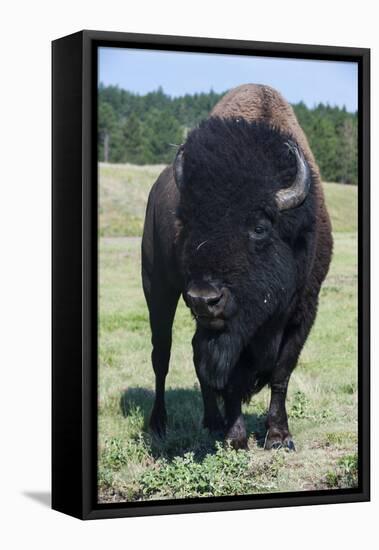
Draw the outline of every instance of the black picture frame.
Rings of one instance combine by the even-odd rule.
[[[52,509],[83,519],[88,519],[196,512],[367,501],[370,497],[370,258],[370,49],[171,36],[149,35],[85,30],[52,42],[52,172],[53,256],[52,323]],[[359,89],[359,198],[358,249],[359,315],[358,345],[359,486],[355,489],[267,494],[247,496],[115,504],[97,504],[97,253],[97,50],[99,46],[121,46],[132,48],[264,56],[358,62]]]

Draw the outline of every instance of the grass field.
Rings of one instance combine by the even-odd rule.
[[[150,437],[147,426],[153,399],[154,378],[150,360],[150,331],[140,279],[140,236],[148,190],[162,167],[109,166],[101,165],[100,170],[100,219],[101,235],[99,247],[100,318],[99,335],[99,501],[104,502],[211,496],[351,487],[357,484],[357,289],[356,188],[333,184],[325,184],[327,202],[333,221],[335,248],[331,270],[322,288],[318,317],[290,383],[287,405],[291,430],[297,447],[296,454],[282,450],[269,452],[262,449],[262,440],[265,434],[264,421],[270,393],[266,388],[243,409],[250,435],[249,451],[232,451],[201,428],[202,409],[200,392],[192,362],[191,340],[195,326],[188,311],[181,300],[175,320],[172,355],[167,383],[168,433],[164,443]]]

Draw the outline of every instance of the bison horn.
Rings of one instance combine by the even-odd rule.
[[[310,181],[307,164],[297,145],[293,141],[288,141],[286,144],[290,152],[295,155],[297,163],[297,172],[296,177],[293,183],[290,187],[279,190],[275,196],[277,206],[280,211],[294,208],[302,204],[306,197],[309,191]]]
[[[183,183],[183,162],[184,146],[180,145],[177,152],[173,165],[174,176],[177,187],[180,189]]]

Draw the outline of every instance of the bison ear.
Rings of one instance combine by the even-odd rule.
[[[177,152],[173,165],[173,169],[175,181],[177,186],[179,190],[182,188],[183,182],[183,170],[184,150],[184,146],[180,145]]]

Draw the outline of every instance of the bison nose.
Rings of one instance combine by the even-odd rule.
[[[224,295],[223,290],[217,288],[213,285],[208,283],[192,283],[187,290],[187,298],[188,304],[196,315],[200,316],[217,315],[221,313],[223,309],[223,301]]]

